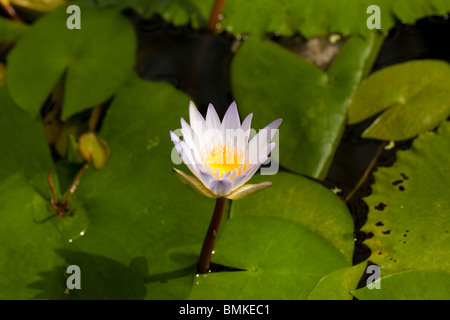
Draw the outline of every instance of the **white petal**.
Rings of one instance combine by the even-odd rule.
[[[263,163],[267,160],[268,156],[272,151],[275,147],[277,145],[273,142],[265,146],[265,148],[261,149],[260,150],[261,157],[260,162]],[[261,152],[264,152],[264,154],[261,154]]]
[[[230,180],[230,177],[232,173],[232,171],[230,171],[228,172],[222,176],[220,180]]]
[[[218,180],[217,178],[205,169],[202,165],[198,164],[197,167],[197,169],[199,173],[199,177],[203,184],[209,189],[210,189],[211,184],[214,180]]]
[[[189,147],[194,150],[198,159],[201,159],[200,154],[200,140],[199,138],[192,129],[182,117],[181,119],[181,123],[182,127],[181,131],[183,135],[184,140]]]
[[[193,102],[191,100],[189,107],[189,113],[190,125],[194,132],[201,138],[204,130],[206,130],[206,123],[203,117]]]
[[[274,136],[277,131],[276,131],[281,123],[282,119],[277,119],[262,129],[250,140],[248,145],[249,159],[249,163],[253,164],[257,163],[264,153],[262,150],[264,150],[270,142]]]
[[[186,174],[183,172],[175,168],[173,168],[173,170],[181,181],[191,187],[192,189],[201,194],[211,198],[216,198],[216,194],[215,196],[209,189],[205,187],[203,183],[196,178]]]
[[[241,127],[241,125],[239,115],[236,104],[234,101],[233,103],[231,103],[225,114],[221,125],[222,131],[224,131],[227,129],[237,129]]]
[[[177,135],[172,131],[170,129],[170,135],[171,139],[175,146],[179,154],[181,151],[181,146],[179,146],[179,144],[181,141]]]
[[[277,119],[273,121],[267,125],[264,129],[278,129],[278,128],[280,125],[282,121],[282,119]],[[274,134],[274,132],[272,135],[272,139]]]
[[[196,169],[195,164],[199,162],[195,157],[193,154],[193,150],[189,148],[187,144],[183,141],[178,138],[171,130],[170,132],[171,138],[181,158],[185,164],[193,174],[199,177],[199,175]]]
[[[212,104],[209,104],[206,117],[206,130],[203,131],[202,146],[207,144],[211,145],[224,144],[224,135],[221,129],[221,123],[219,118]]]
[[[218,196],[223,197],[230,193],[232,185],[232,183],[228,180],[214,180],[216,181],[212,181],[210,188],[210,189],[214,194]]]
[[[206,118],[206,124],[208,129],[220,129],[221,125],[220,119],[215,109],[212,104],[209,104],[208,107]]]
[[[253,177],[253,176],[259,168],[261,165],[261,163],[258,164],[253,166],[247,170],[239,176],[230,181],[232,182],[232,188],[231,190],[233,191],[240,187]]]
[[[251,123],[253,115],[251,112],[244,120],[241,127],[244,131],[245,132],[251,128]]]
[[[261,182],[263,183],[249,185],[245,185],[231,192],[227,197],[229,199],[235,200],[240,199],[253,193],[268,187],[272,185],[272,183],[270,182]]]
[[[258,139],[258,135],[265,135],[268,137],[270,137],[270,139],[266,139],[269,141],[272,140],[273,136],[275,135],[276,131],[280,125],[282,121],[282,119],[277,119],[272,122],[259,131],[258,134],[255,135],[250,142]]]

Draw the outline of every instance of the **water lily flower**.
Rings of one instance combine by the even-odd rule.
[[[181,130],[183,141],[174,132],[170,131],[171,138],[179,155],[194,176],[189,175],[179,170],[174,168],[181,180],[200,193],[211,198],[220,198],[237,199],[264,188],[270,186],[271,182],[264,182],[255,185],[246,184],[268,158],[275,145],[272,140],[282,120],[278,119],[269,124],[250,139],[252,114],[248,115],[241,124],[235,101],[230,105],[221,122],[214,108],[210,103],[205,120],[192,101],[190,102],[189,111],[190,125],[181,117]]]

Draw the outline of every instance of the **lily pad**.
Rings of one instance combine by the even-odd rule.
[[[111,152],[109,160],[100,171],[87,169],[76,191],[90,218],[89,229],[83,237],[72,243],[68,258],[68,263],[83,266],[87,277],[93,281],[84,290],[71,292],[69,296],[75,299],[97,299],[104,296],[105,278],[109,278],[108,298],[123,299],[123,291],[130,292],[136,287],[140,290],[139,297],[149,299],[182,299],[188,297],[203,239],[214,208],[214,200],[198,195],[181,183],[172,171],[173,164],[170,157],[173,146],[169,134],[170,130],[180,125],[180,117],[186,117],[190,98],[168,84],[140,80],[134,74],[118,92],[109,109],[99,136],[108,141]],[[136,262],[141,276],[131,279],[128,287],[119,274],[130,275]],[[91,261],[99,261],[99,268],[90,267]],[[113,271],[120,267],[124,271],[116,275]]]
[[[284,172],[280,172],[273,176],[259,176],[252,178],[255,183],[269,180],[273,185],[264,192],[258,193],[241,200],[233,201],[230,213],[231,218],[262,216],[271,216],[281,218],[304,226],[321,236],[331,243],[346,257],[347,261],[351,263],[354,249],[353,236],[354,223],[345,203],[329,190],[320,184],[304,177],[299,176]]]
[[[27,183],[46,196],[50,195],[46,178],[53,164],[49,148],[45,139],[44,129],[42,123],[31,118],[14,104],[6,89],[0,87],[0,108],[2,116],[0,118],[0,144],[1,148],[0,157],[0,179],[6,178],[9,174],[20,173],[26,179]]]
[[[35,216],[40,213],[51,214],[48,210],[48,202],[27,183],[23,176],[16,172],[5,179],[0,180],[0,200],[2,204],[0,211],[1,239],[2,245],[0,249],[0,280],[2,284],[0,295],[1,299],[31,299],[41,292],[33,287],[32,283],[40,280],[40,273],[47,271],[49,266],[55,266],[63,263],[63,259],[56,254],[53,250],[56,244],[64,245],[63,237],[49,219],[48,223],[39,223]],[[55,297],[62,298],[65,285],[64,273],[55,274],[47,278],[46,287],[55,289]]]
[[[414,142],[411,150],[399,152],[397,160],[393,167],[385,168],[379,168],[375,175],[375,182],[372,194],[365,199],[370,209],[367,222],[363,228],[365,232],[374,236],[364,242],[370,247],[372,253],[369,259],[380,267],[382,276],[409,270],[425,270],[429,269],[447,271],[450,267],[450,239],[449,234],[450,218],[450,208],[448,198],[448,191],[450,187],[450,170],[448,166],[450,162],[450,124],[446,121],[440,127],[437,133],[428,133],[420,135]]]
[[[429,270],[420,271],[412,270],[398,273],[382,277],[378,280],[379,289],[365,287],[352,292],[355,297],[361,300],[448,300],[450,297],[450,273],[441,271]]]
[[[3,17],[0,17],[0,43],[7,43],[16,41],[19,38],[25,33],[28,28],[26,24],[7,19]]]
[[[356,86],[368,71],[379,48],[381,38],[375,36],[366,40],[351,38],[345,44],[327,72],[313,66],[291,52],[272,42],[248,38],[240,48],[233,60],[231,72],[233,93],[241,112],[245,114],[258,111],[254,118],[255,127],[260,127],[276,118],[283,118],[283,123],[280,129],[280,164],[292,171],[320,179],[325,177],[345,126],[347,105]]]
[[[435,60],[419,60],[399,64],[380,70],[363,81],[356,91],[348,108],[348,124],[356,123],[382,112],[369,128],[363,132],[362,137],[384,140],[403,140],[411,138],[418,134],[434,128],[450,115],[450,98],[448,94],[450,87],[448,80],[450,76],[450,66],[447,62]]]
[[[82,14],[81,29],[67,29],[66,22],[69,16],[66,12],[66,4],[45,15],[32,25],[26,33],[19,39],[8,57],[7,77],[7,86],[12,97],[18,106],[37,117],[43,104],[59,81],[64,81],[64,99],[62,115],[63,120],[78,112],[91,108],[109,99],[117,89],[126,79],[133,68],[136,45],[135,33],[128,20],[118,12],[114,10],[100,10],[90,2],[70,2],[78,5]],[[29,52],[33,52],[31,58]]]
[[[246,271],[222,272],[200,275],[196,277],[190,297],[192,299],[304,299],[317,282],[325,275],[341,267],[347,267],[348,263],[342,254],[327,241],[308,229],[298,224],[274,217],[247,217],[228,220],[219,236],[213,257],[213,261],[220,264],[237,267]]]
[[[219,264],[239,269],[242,271],[222,272],[196,276],[190,299],[305,299],[320,279],[342,267],[350,267],[354,248],[353,239],[353,220],[344,203],[329,190],[317,183],[303,177],[283,172],[273,176],[259,176],[252,178],[257,182],[269,180],[273,183],[269,189],[241,200],[233,201],[229,215],[224,228],[220,231],[212,261]],[[355,289],[362,271],[353,280],[356,285],[342,288],[341,294],[348,298],[350,290]]]
[[[269,0],[250,0],[243,2],[239,0],[227,0],[224,7],[222,18],[219,22],[217,32],[226,31],[235,35],[240,35],[244,34],[262,36],[267,33],[275,33],[289,36],[298,32],[307,37],[327,36],[331,33],[337,33],[347,36],[352,35],[369,36],[374,30],[367,28],[367,19],[371,16],[372,12],[367,13],[367,8],[372,5],[378,6],[380,10],[380,28],[382,32],[386,32],[394,26],[396,19],[412,24],[419,18],[436,15],[442,16],[450,12],[450,6],[447,0],[397,0],[393,2],[388,0],[342,0],[331,2],[327,0],[318,0],[314,1],[298,0],[273,1]],[[199,0],[185,1],[171,0],[151,2],[144,0],[137,0],[124,5],[116,0],[98,0],[105,6],[118,5],[124,7],[131,7],[145,17],[149,17],[156,13],[162,16],[176,25],[182,25],[190,23],[196,28],[204,27],[208,20],[214,1],[210,0]]]
[[[0,211],[0,240],[3,244],[0,249],[0,280],[2,284],[0,295],[3,299],[21,299],[42,298],[41,292],[47,290],[52,291],[55,298],[64,298],[65,279],[64,272],[46,274],[48,269],[60,265],[64,266],[64,256],[58,256],[55,251],[69,245],[71,240],[78,239],[88,226],[89,220],[82,206],[74,196],[71,200],[72,208],[77,210],[75,217],[58,218],[50,203],[50,191],[47,180],[47,175],[53,164],[46,141],[42,123],[33,119],[27,114],[14,105],[5,88],[0,88],[0,107],[2,115],[0,119],[0,144],[2,148],[0,155],[1,168],[0,175],[0,200],[2,204]],[[54,179],[56,193],[60,193],[58,179]],[[42,282],[42,276],[46,276],[46,281]]]
[[[307,300],[351,300],[353,297],[351,293],[357,286],[360,279],[366,267],[364,263],[362,263],[357,265],[340,269],[331,273],[320,280],[307,296]]]
[[[345,36],[352,35],[368,36],[374,31],[368,28],[366,23],[371,14],[367,12],[367,8],[372,5],[377,5],[380,9],[380,29],[386,33],[394,24],[397,16],[406,23],[413,23],[420,18],[432,15],[445,15],[450,9],[449,5],[443,0],[430,1],[418,0],[413,4],[407,0],[398,0],[394,2],[386,0],[361,0],[357,1],[351,0],[341,0],[332,2],[325,0],[308,1],[302,0],[290,0],[281,2],[265,1],[246,1],[245,7],[240,0],[228,0],[224,10],[224,18],[221,22],[222,28],[235,34],[248,34],[263,35],[270,32],[289,36],[295,33],[299,32],[308,38],[320,36],[326,36],[332,33],[338,33]]]

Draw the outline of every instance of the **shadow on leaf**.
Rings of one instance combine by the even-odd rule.
[[[171,279],[182,277],[194,273],[196,267],[192,266],[179,270],[152,275],[148,275],[148,263],[146,258],[142,257],[135,258],[131,261],[129,267],[115,260],[97,255],[81,252],[72,251],[63,249],[57,249],[55,253],[67,260],[67,265],[55,267],[48,271],[40,272],[38,275],[41,279],[30,284],[26,287],[41,290],[32,299],[64,299],[75,300],[79,299],[88,300],[136,300],[145,299],[147,292],[146,284],[154,282],[159,282],[164,283]],[[66,273],[68,265],[77,265],[80,269],[81,274],[80,279],[81,289],[67,289],[66,282],[72,273]]]

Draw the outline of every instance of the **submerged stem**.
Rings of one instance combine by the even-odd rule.
[[[204,240],[197,268],[197,274],[203,274],[208,272],[216,238],[224,215],[226,203],[226,198],[217,198],[215,207],[213,215],[208,229]]]
[[[344,201],[345,203],[349,201],[354,195],[364,182],[367,178],[375,165],[377,162],[386,144],[386,142],[384,142],[380,144],[374,157],[364,172],[363,176],[360,179],[357,184],[345,198]]]

